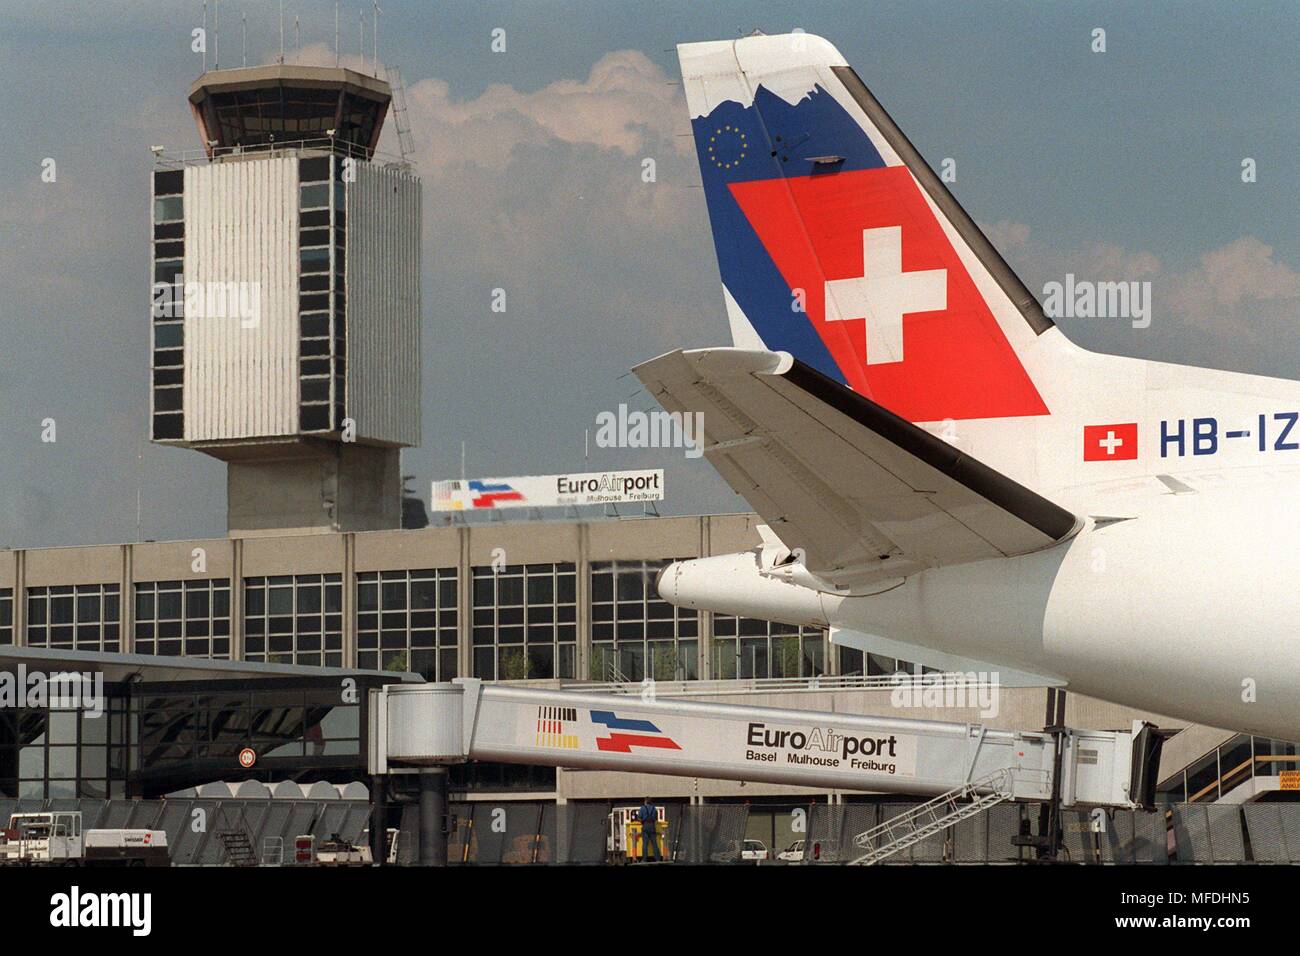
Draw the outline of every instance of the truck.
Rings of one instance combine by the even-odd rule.
[[[81,811],[37,811],[12,813],[6,826],[0,833],[0,865],[23,866],[170,866],[166,831],[150,829],[92,829],[83,831]]]
[[[357,844],[350,843],[336,833],[321,842],[318,847],[314,846],[314,836],[302,835],[296,838],[297,862],[324,866],[369,866],[373,862],[368,829],[363,831]],[[398,828],[387,828],[387,863],[394,866],[397,862],[399,832]]]

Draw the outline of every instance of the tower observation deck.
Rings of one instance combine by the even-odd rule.
[[[392,92],[385,81],[347,69],[278,65],[208,72],[193,82],[188,95],[203,148],[183,154],[157,153],[152,180],[153,238],[151,440],[197,450],[228,462],[228,523],[232,534],[290,530],[368,530],[400,526],[400,449],[419,443],[421,186],[409,165],[376,152]]]

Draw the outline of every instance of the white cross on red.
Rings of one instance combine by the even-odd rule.
[[[829,280],[825,283],[826,321],[842,321],[861,318],[866,320],[866,364],[903,362],[903,314],[942,310],[946,308],[946,269],[902,272],[902,226],[863,229],[863,275],[856,278]]]

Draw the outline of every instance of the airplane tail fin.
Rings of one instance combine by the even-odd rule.
[[[1064,341],[1030,293],[832,45],[820,37],[797,33],[680,45],[678,52],[735,346],[785,352],[914,423],[1051,415],[1040,386],[1060,351],[1043,344]]]

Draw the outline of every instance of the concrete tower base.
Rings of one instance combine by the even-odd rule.
[[[239,455],[223,454],[228,463],[228,531],[232,537],[299,531],[341,532],[396,529],[401,527],[402,489],[399,449],[324,441],[244,445]]]

